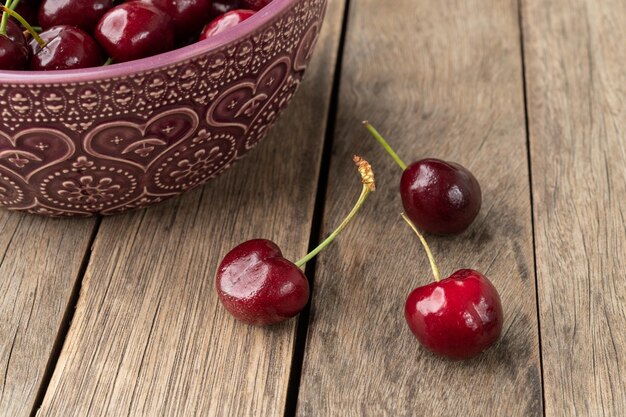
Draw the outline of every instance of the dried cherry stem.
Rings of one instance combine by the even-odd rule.
[[[402,213],[401,216],[407,223],[419,238],[427,254],[435,280],[439,282],[441,279],[440,273],[436,264],[432,253],[425,239],[411,220],[407,217],[405,213]]]
[[[357,202],[347,216],[335,230],[321,243],[313,250],[294,264],[301,268],[309,261],[323,250],[341,233],[356,215],[364,203],[370,193],[375,190],[375,180],[373,171],[371,165],[362,158],[358,156],[354,156],[353,161],[354,161],[361,176],[361,180],[363,185],[361,193]]]
[[[363,123],[366,128],[372,135],[383,147],[387,152],[394,160],[400,167],[403,171],[406,170],[407,166],[393,149],[383,137],[368,121],[364,121]]]
[[[41,47],[45,47],[46,43],[39,35],[29,23],[19,14],[10,8],[11,7],[3,6],[1,8],[4,13],[9,15],[14,18],[26,28],[27,30],[33,37]]]

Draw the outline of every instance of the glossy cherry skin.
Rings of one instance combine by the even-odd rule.
[[[480,185],[471,172],[458,164],[435,159],[423,159],[408,166],[403,173],[400,184],[400,193],[405,212],[412,222],[427,233],[442,235],[458,234],[467,229],[479,213],[481,205],[482,198]]]
[[[24,32],[20,25],[15,21],[12,18],[7,21],[6,33],[6,37],[15,42],[22,45],[26,46],[28,43],[26,37],[24,36]]]
[[[203,26],[211,17],[211,0],[142,0],[142,1],[153,5],[161,9],[172,18],[176,33],[178,38],[184,38],[193,34],[196,35]]]
[[[434,353],[453,359],[467,359],[476,356],[494,344],[500,336],[504,320],[500,297],[495,287],[486,277],[474,270],[464,269],[454,273],[448,278],[414,289],[409,295],[405,305],[405,318],[411,330],[422,345]]]
[[[158,7],[136,0],[118,5],[105,14],[101,19],[96,28],[95,33],[96,38],[109,55],[116,63],[129,61],[147,57],[174,49],[175,41],[172,19]]]
[[[217,17],[230,11],[235,10],[240,8],[240,0],[213,0],[211,4],[211,18],[213,19]]]
[[[203,40],[224,32],[237,25],[255,14],[255,12],[250,10],[234,10],[223,15],[213,20],[213,21],[206,25],[201,34],[199,40]]]
[[[87,33],[77,27],[61,25],[55,26],[41,33],[40,36],[46,43],[45,47],[40,46],[33,38],[29,44],[32,54],[30,65],[30,69],[37,71],[60,70],[86,68],[95,67],[103,65],[104,61],[101,49],[93,38]]]
[[[40,26],[45,30],[51,27],[59,25],[69,25],[78,27],[83,30],[92,33],[101,17],[114,6],[113,0],[43,0],[39,9],[38,18]]]
[[[278,246],[271,241],[263,239],[255,239],[243,243],[233,249],[225,256],[218,269],[216,276],[216,289],[220,300],[224,306],[235,318],[246,323],[256,325],[268,325],[280,323],[293,317],[303,310],[309,299],[309,284],[301,269],[291,262],[284,258]]]
[[[268,4],[272,2],[272,0],[241,0],[242,4],[243,7],[256,11],[257,11],[268,5]]]
[[[30,51],[27,45],[27,42],[19,25],[9,19],[7,26],[6,36],[0,35],[0,69],[5,70],[25,70],[28,66],[30,55]]]

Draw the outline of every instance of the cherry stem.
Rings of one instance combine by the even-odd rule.
[[[401,168],[403,171],[406,170],[407,166],[393,149],[383,137],[368,121],[364,121],[363,123],[366,128],[372,135],[383,147],[387,152]]]
[[[440,272],[436,264],[432,253],[425,239],[411,220],[407,217],[405,213],[402,213],[401,216],[407,223],[419,238],[427,254],[435,280],[438,282],[441,280]]]
[[[33,37],[41,47],[45,47],[46,43],[39,35],[29,23],[19,14],[10,8],[6,6],[2,6],[2,10],[7,14],[11,16],[24,26],[27,30]]]
[[[355,216],[363,205],[369,194],[375,190],[375,184],[373,171],[369,163],[360,157],[356,156],[353,159],[361,175],[363,187],[358,200],[347,216],[335,230],[321,243],[313,250],[294,264],[300,268],[301,268],[309,261],[323,250],[342,232]]]
[[[0,35],[6,35],[7,27],[9,16],[9,14],[3,11],[2,16],[0,23]],[[12,0],[6,0],[5,7],[11,7],[12,3]]]

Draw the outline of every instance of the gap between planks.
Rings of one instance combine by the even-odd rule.
[[[347,27],[349,23],[350,4],[351,0],[345,0],[341,31],[338,48],[329,108],[327,118],[327,123],[320,167],[310,238],[308,250],[312,250],[322,241],[323,221],[331,159],[334,134],[336,126],[341,77],[341,70],[343,59]],[[314,284],[316,272],[317,258],[315,258],[306,265],[305,274],[309,280],[311,297],[305,309],[298,317],[292,362],[285,408],[284,417],[295,417],[297,413],[297,406],[308,331],[311,306],[311,300],[314,294]]]
[[[93,245],[97,236],[102,220],[102,216],[97,216],[91,235],[89,238],[87,249],[81,262],[80,268],[72,290],[55,340],[39,386],[37,392],[30,415],[30,417],[35,417],[38,410],[43,400],[51,379],[72,321],[77,303],[79,298],[83,279],[91,258]]]
[[[532,165],[529,123],[529,112],[526,65],[524,34],[523,0],[517,0],[518,4],[519,33],[520,39],[520,51],[522,71],[524,113],[527,159],[528,169],[529,191],[531,224],[533,277],[535,282],[536,314],[537,324],[537,333],[539,352],[539,363],[541,387],[541,393],[542,415],[546,416],[545,407],[545,393],[544,378],[543,355],[541,333],[541,325],[539,288],[537,269],[537,258],[535,220],[534,208],[533,185]]]

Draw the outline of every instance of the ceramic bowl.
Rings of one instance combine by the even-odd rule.
[[[46,72],[22,72],[0,71],[0,204],[10,209],[51,216],[86,216],[96,214],[112,214],[152,205],[202,184],[222,173],[257,144],[267,133],[296,91],[313,51],[325,12],[326,0],[274,0],[271,4],[230,31],[187,47],[153,57],[122,64],[81,70]]]

